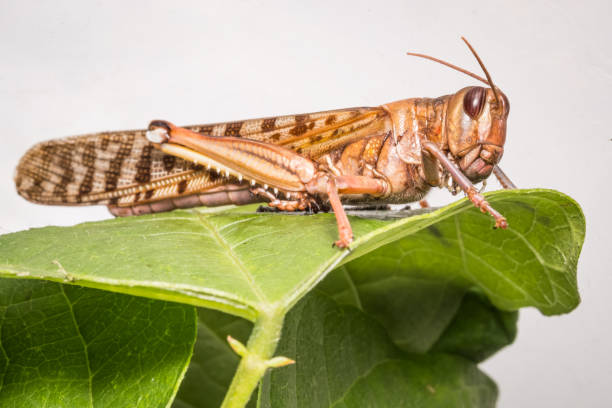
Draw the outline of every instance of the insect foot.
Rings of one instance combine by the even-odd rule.
[[[495,218],[495,228],[506,229],[508,225],[507,221],[503,215],[502,215],[493,208],[490,205],[484,198],[481,194],[480,194],[473,188],[467,191],[468,197],[472,203],[480,209],[484,213],[488,213]]]
[[[335,241],[332,247],[337,247],[341,249],[348,249],[350,252],[350,247],[349,247],[353,240],[352,230],[349,227],[348,229],[340,228],[339,231],[339,240]]]
[[[507,229],[508,225],[507,221],[503,216],[500,218],[496,218],[496,221],[495,228]]]
[[[350,247],[350,243],[352,243],[352,238],[344,240],[342,239],[338,240],[333,243],[332,247],[337,247],[341,249],[345,249],[349,250],[349,253],[351,251]]]

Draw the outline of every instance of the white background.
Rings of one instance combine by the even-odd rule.
[[[19,158],[35,141],[95,131],[145,127],[152,118],[164,118],[179,124],[202,123],[366,105],[376,105],[408,97],[445,95],[477,82],[437,64],[404,55],[405,51],[426,52],[480,73],[476,62],[458,37],[465,35],[480,53],[494,79],[511,101],[507,144],[502,166],[518,186],[553,188],[569,194],[582,205],[587,221],[587,235],[577,274],[583,303],[568,316],[545,318],[533,309],[521,312],[518,341],[481,366],[501,387],[499,407],[612,407],[612,355],[610,351],[612,298],[610,186],[612,143],[609,128],[612,89],[611,2],[544,1],[480,2],[463,0],[420,2],[326,1],[297,2],[153,1],[0,1],[0,233],[49,224],[64,225],[110,217],[104,208],[70,208],[35,206],[16,196],[12,180],[13,170]],[[454,199],[441,190],[429,197],[434,206]]]

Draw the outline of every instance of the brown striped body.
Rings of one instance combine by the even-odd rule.
[[[79,205],[94,204],[111,205],[113,214],[126,215],[153,212],[203,205],[241,204],[261,200],[248,193],[248,184],[240,183],[233,177],[226,178],[197,164],[161,152],[145,138],[143,129],[134,131],[106,132],[43,142],[30,149],[19,163],[15,178],[18,192],[28,200],[39,203],[58,205]],[[343,175],[373,176],[376,171],[382,174],[391,182],[392,192],[385,199],[390,202],[404,202],[419,200],[430,188],[419,174],[418,165],[405,164],[398,156],[394,144],[395,138],[402,144],[415,137],[437,140],[443,128],[443,108],[447,97],[435,99],[410,99],[386,105],[399,108],[408,125],[395,137],[393,121],[388,112],[381,108],[356,108],[207,125],[194,125],[187,128],[208,136],[243,138],[275,144],[292,150],[324,166],[328,157]],[[346,196],[344,200],[368,201],[376,198],[365,196]],[[415,135],[413,129],[424,130]],[[133,207],[133,212],[124,208]]]
[[[114,215],[122,216],[167,211],[177,208],[247,203],[281,199],[284,192],[291,200],[291,192],[308,190],[283,164],[288,162],[281,152],[290,151],[314,163],[318,170],[344,176],[354,176],[381,181],[385,186],[385,194],[341,194],[342,201],[401,203],[420,201],[433,186],[445,186],[450,173],[421,149],[424,143],[431,142],[453,159],[447,130],[454,125],[447,120],[450,101],[466,93],[467,87],[456,94],[435,98],[416,98],[403,100],[372,108],[364,107],[206,125],[194,125],[185,128],[202,135],[200,147],[223,168],[217,170],[163,151],[159,145],[146,139],[144,130],[106,132],[43,142],[30,149],[19,162],[15,178],[18,192],[28,200],[43,204],[66,205],[106,204]],[[239,173],[249,177],[248,169],[255,169],[260,176],[256,185],[275,189],[263,197],[255,195],[249,182],[235,177]],[[313,199],[326,207],[328,196],[316,193]],[[294,205],[282,204],[283,208],[298,208]]]
[[[144,130],[127,130],[129,131],[105,132],[46,141],[33,146],[21,159],[16,169],[15,178],[17,190],[23,197],[35,203],[57,205],[89,205],[96,204],[126,207],[160,201],[170,198],[201,194],[229,183],[236,184],[238,180],[224,179],[213,171],[208,171],[197,165],[159,151],[144,136]],[[329,145],[339,144],[336,135],[331,135],[336,128],[362,119],[363,108],[299,115],[293,115],[236,122],[189,126],[194,131],[213,136],[237,136],[302,149],[307,157],[323,154],[320,145],[314,146],[309,144],[309,138],[315,138]],[[319,134],[313,137],[305,133],[314,128],[323,129],[323,137]],[[339,124],[332,130],[324,130],[334,124]]]
[[[506,228],[507,220],[488,204],[472,184],[486,179],[494,170],[504,186],[514,185],[497,166],[503,155],[509,106],[508,99],[493,83],[481,60],[468,42],[464,39],[485,72],[486,79],[443,61],[420,54],[408,53],[440,62],[487,84],[490,88],[475,86],[464,88],[453,94],[433,99],[423,98],[406,99],[371,108],[365,107],[186,127],[182,128],[161,120],[152,121],[147,130],[100,133],[40,143],[29,150],[19,162],[15,177],[18,192],[28,200],[39,203],[72,205],[89,204],[106,204],[114,215],[132,215],[205,205],[240,204],[262,200],[277,208],[291,211],[330,205],[335,212],[340,239],[334,243],[344,249],[352,243],[352,231],[341,201],[381,201],[389,203],[420,201],[431,187],[446,187],[454,194],[461,188],[478,208],[494,217],[496,227]]]
[[[204,205],[242,204],[262,200],[249,193],[247,183],[240,183],[233,177],[225,178],[214,171],[161,152],[145,139],[143,130],[100,133],[44,142],[32,148],[22,159],[17,169],[16,180],[19,193],[30,201],[47,204],[66,205],[99,204],[109,205],[114,215],[131,215]],[[188,126],[188,129],[207,135],[219,137],[239,137],[272,143],[292,150],[325,166],[329,159],[341,174],[374,177],[379,174],[390,184],[391,190],[384,198],[385,202],[410,202],[420,200],[431,187],[424,178],[421,165],[404,163],[395,146],[396,139],[400,146],[399,152],[411,151],[424,140],[434,141],[444,149],[444,116],[448,100],[447,96],[434,99],[427,98],[409,99],[388,104],[383,108],[357,108],[217,124]],[[343,201],[369,201],[382,199],[366,195],[343,195]]]

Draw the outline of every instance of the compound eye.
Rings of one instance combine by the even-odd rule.
[[[506,114],[508,114],[510,109],[510,104],[508,99],[505,94],[502,94],[502,96],[504,101]]]
[[[484,106],[486,99],[486,89],[482,87],[474,87],[465,94],[463,103],[464,107],[464,111],[473,119],[477,119],[481,112]]]

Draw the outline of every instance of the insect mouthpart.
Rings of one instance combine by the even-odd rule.
[[[468,178],[473,181],[479,181],[487,178],[491,173],[495,164],[499,162],[503,153],[503,148],[495,145],[487,144],[478,144],[466,153],[461,159],[459,163],[461,169]]]

